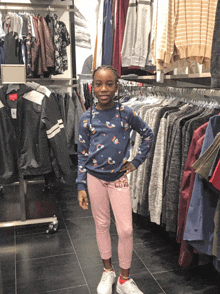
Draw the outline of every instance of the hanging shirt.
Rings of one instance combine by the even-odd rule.
[[[97,40],[96,57],[96,67],[101,66],[102,64],[102,51],[103,33],[103,18],[104,4],[104,0],[99,0],[99,8],[98,12],[97,27]]]
[[[103,42],[103,47],[102,64],[105,65],[111,65],[112,54],[113,42],[113,35],[112,16],[112,0],[108,1],[109,0],[105,0],[104,7],[104,23]]]
[[[121,177],[125,173],[120,171],[121,167],[125,164],[129,157],[130,149],[130,134],[132,129],[138,132],[142,138],[140,146],[137,155],[132,161],[133,165],[137,168],[147,157],[150,150],[153,139],[153,132],[143,120],[130,108],[126,106],[121,106],[121,119],[120,118],[118,103],[115,103],[111,109],[104,110],[100,110],[93,106],[92,111],[92,128],[89,132],[90,120],[90,110],[87,111],[81,116],[79,129],[78,148],[78,177],[76,181],[78,185],[78,190],[85,190],[86,186],[86,174],[87,172],[100,179],[108,181],[114,181]],[[121,121],[122,119],[123,125],[122,127]]]
[[[183,239],[191,245],[198,251],[205,254],[212,255],[212,249],[214,226],[213,220],[217,202],[217,198],[211,190],[209,185],[198,175],[196,175],[194,184],[193,188],[192,197],[190,203],[186,223],[185,230]],[[200,156],[206,151],[213,141],[215,136],[220,130],[220,116],[217,115],[210,118],[206,131],[201,153]]]
[[[4,38],[5,37],[5,33],[3,29],[2,22],[2,14],[0,11],[0,39]]]
[[[145,67],[145,66],[149,52],[150,39],[151,25],[151,1],[146,0],[138,1],[134,0],[130,0],[128,9],[127,14],[125,29],[123,42],[121,54],[122,62],[122,67],[137,66],[141,67]]]
[[[121,52],[123,41],[125,26],[127,13],[129,2],[129,0],[117,0],[116,5],[116,13],[115,30],[114,34],[113,51],[112,64],[119,74],[120,76],[121,74]]]

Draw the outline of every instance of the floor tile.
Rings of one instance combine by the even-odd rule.
[[[208,265],[206,266],[201,266],[193,268],[174,271],[165,272],[156,274],[154,274],[154,278],[156,279],[163,289],[167,294],[216,294],[220,293],[220,282],[218,273],[213,269],[212,265]]]
[[[74,247],[75,249],[81,265],[83,269],[86,268],[90,268],[94,266],[99,265],[103,266],[103,265],[100,254],[98,248],[97,243],[95,238],[91,238],[86,240],[86,242],[82,241],[74,242]],[[118,262],[118,238],[115,234],[111,236],[112,246],[112,263]],[[136,254],[134,252],[133,258],[137,258]]]
[[[66,225],[66,227],[70,235],[73,242],[73,243],[77,240],[85,240],[91,238],[95,238],[96,234],[94,221],[92,216],[89,217],[81,218],[74,219],[76,218],[72,218],[65,221]],[[114,223],[112,221],[110,228],[110,232],[112,235],[116,235],[117,233],[116,228]]]
[[[153,242],[149,243],[144,243],[134,244],[134,250],[145,265],[149,270],[152,273],[163,271],[173,270],[182,268],[178,265],[178,261],[179,253],[175,251],[171,245],[169,243],[166,247],[164,244],[158,246],[158,242]]]
[[[1,276],[3,280],[13,280],[14,282],[15,276],[15,251],[16,253],[15,246],[15,241],[14,232],[7,233],[9,231],[5,229],[1,230],[3,231],[0,230],[0,260]]]
[[[80,287],[68,288],[67,288],[55,291],[48,291],[42,294],[44,294],[72,294],[90,294],[89,290],[87,286],[78,286]]]
[[[15,284],[15,279],[9,279],[7,280],[3,280],[2,282],[3,286],[2,284],[3,290],[3,294],[14,294],[16,293]]]
[[[39,294],[44,293],[47,291],[57,290],[67,288],[81,286],[86,285],[83,275],[79,266],[78,261],[75,254],[66,254],[62,255],[44,258],[33,259],[18,261],[17,264],[17,294]]]
[[[2,280],[5,281],[12,280],[14,284],[15,278],[15,250],[11,248],[7,247],[8,248],[5,248],[6,253],[1,255],[0,256],[0,263]]]
[[[83,210],[80,206],[79,208],[78,200],[76,201],[72,201],[68,203],[66,203],[65,207],[64,204],[61,208],[61,212],[64,218],[65,219],[74,218],[78,218],[92,216],[91,207],[89,206],[88,210]]]
[[[18,261],[27,259],[43,257],[58,255],[69,253],[73,253],[74,251],[69,237],[66,230],[59,230],[54,234],[47,234],[43,233],[37,234],[32,234],[16,236],[16,258]]]
[[[134,272],[131,272],[132,277],[135,281],[141,290],[145,293],[153,294],[157,294],[161,292],[161,288],[158,285],[154,279],[147,270],[146,270],[141,262],[137,260],[136,259],[134,265],[133,263]],[[89,286],[91,293],[96,293],[96,289],[100,280],[103,270],[104,269],[100,266],[96,266],[84,271],[85,276]],[[116,292],[116,282],[113,288],[113,294],[117,293]],[[119,270],[117,266],[115,268],[117,275],[119,274]]]
[[[135,282],[141,291],[146,294],[157,294],[162,292],[162,290],[155,280],[152,277],[149,273],[145,272],[139,272],[141,273],[133,274],[132,273],[132,277]],[[116,291],[112,293],[114,294],[118,293]]]
[[[76,251],[76,253],[78,257],[83,270],[86,268],[86,269],[91,268],[94,266],[99,265],[103,267],[103,263],[98,249],[97,243],[95,238],[90,238],[92,239],[87,239],[85,243],[83,239],[79,241],[74,243],[74,247]],[[117,265],[119,261],[118,260],[118,238],[115,234],[111,236],[112,246],[112,261],[113,265]],[[134,251],[132,256],[133,260],[138,258],[137,254]]]
[[[96,294],[96,288],[99,282],[103,269],[102,262],[96,241],[95,226],[90,207],[85,211],[78,206],[77,191],[75,183],[76,172],[74,171],[68,181],[68,185],[59,184],[58,182],[51,184],[51,189],[44,191],[44,182],[38,183],[29,183],[27,199],[27,212],[28,218],[50,217],[55,213],[59,221],[58,230],[55,234],[46,234],[48,223],[27,226],[0,228],[0,256],[4,294],[49,294]],[[145,294],[220,294],[219,274],[212,265],[190,267],[183,269],[178,265],[179,251],[179,245],[162,227],[150,222],[148,217],[144,217],[133,213],[134,243],[131,270],[131,276]],[[0,221],[20,220],[19,185],[4,186],[4,195],[0,195]],[[113,214],[111,209],[112,222],[110,230],[112,242],[112,262],[117,274],[119,274],[118,245],[118,238]],[[112,294],[116,294],[116,285],[114,285]]]

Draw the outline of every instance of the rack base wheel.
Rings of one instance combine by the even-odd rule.
[[[55,221],[49,224],[49,226],[47,230],[46,231],[47,234],[51,233],[49,234],[51,234],[57,231],[58,227],[58,220]]]

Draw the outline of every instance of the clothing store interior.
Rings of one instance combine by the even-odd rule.
[[[149,155],[139,167],[128,175],[131,198],[133,223],[133,248],[130,274],[142,292],[148,294],[220,294],[220,238],[219,234],[220,212],[220,66],[219,58],[220,44],[220,0],[195,1],[169,0],[22,0],[0,1],[0,58],[1,70],[0,105],[0,294],[95,294],[103,269],[103,264],[96,241],[96,231],[90,203],[85,211],[79,206],[76,180],[78,169],[77,147],[79,134],[78,129],[81,116],[90,108],[91,102],[96,103],[92,88],[92,73],[98,66],[111,65],[116,69],[119,75],[120,86],[116,97],[122,105],[130,107],[153,130],[154,138]],[[111,209],[110,231],[112,246],[112,262],[115,272],[119,275],[118,238],[114,215]],[[141,141],[139,133],[132,131],[130,141],[130,161],[137,155]],[[115,283],[111,293],[117,293]]]

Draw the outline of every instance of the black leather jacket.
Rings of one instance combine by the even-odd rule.
[[[22,175],[41,175],[50,173],[53,169],[58,177],[70,174],[71,168],[71,161],[68,152],[63,122],[59,110],[57,103],[47,88],[41,86],[41,94],[38,90],[34,90],[25,84],[21,84],[18,90],[8,89],[8,85],[4,86],[0,89],[0,184],[7,184],[17,181],[19,173]]]

